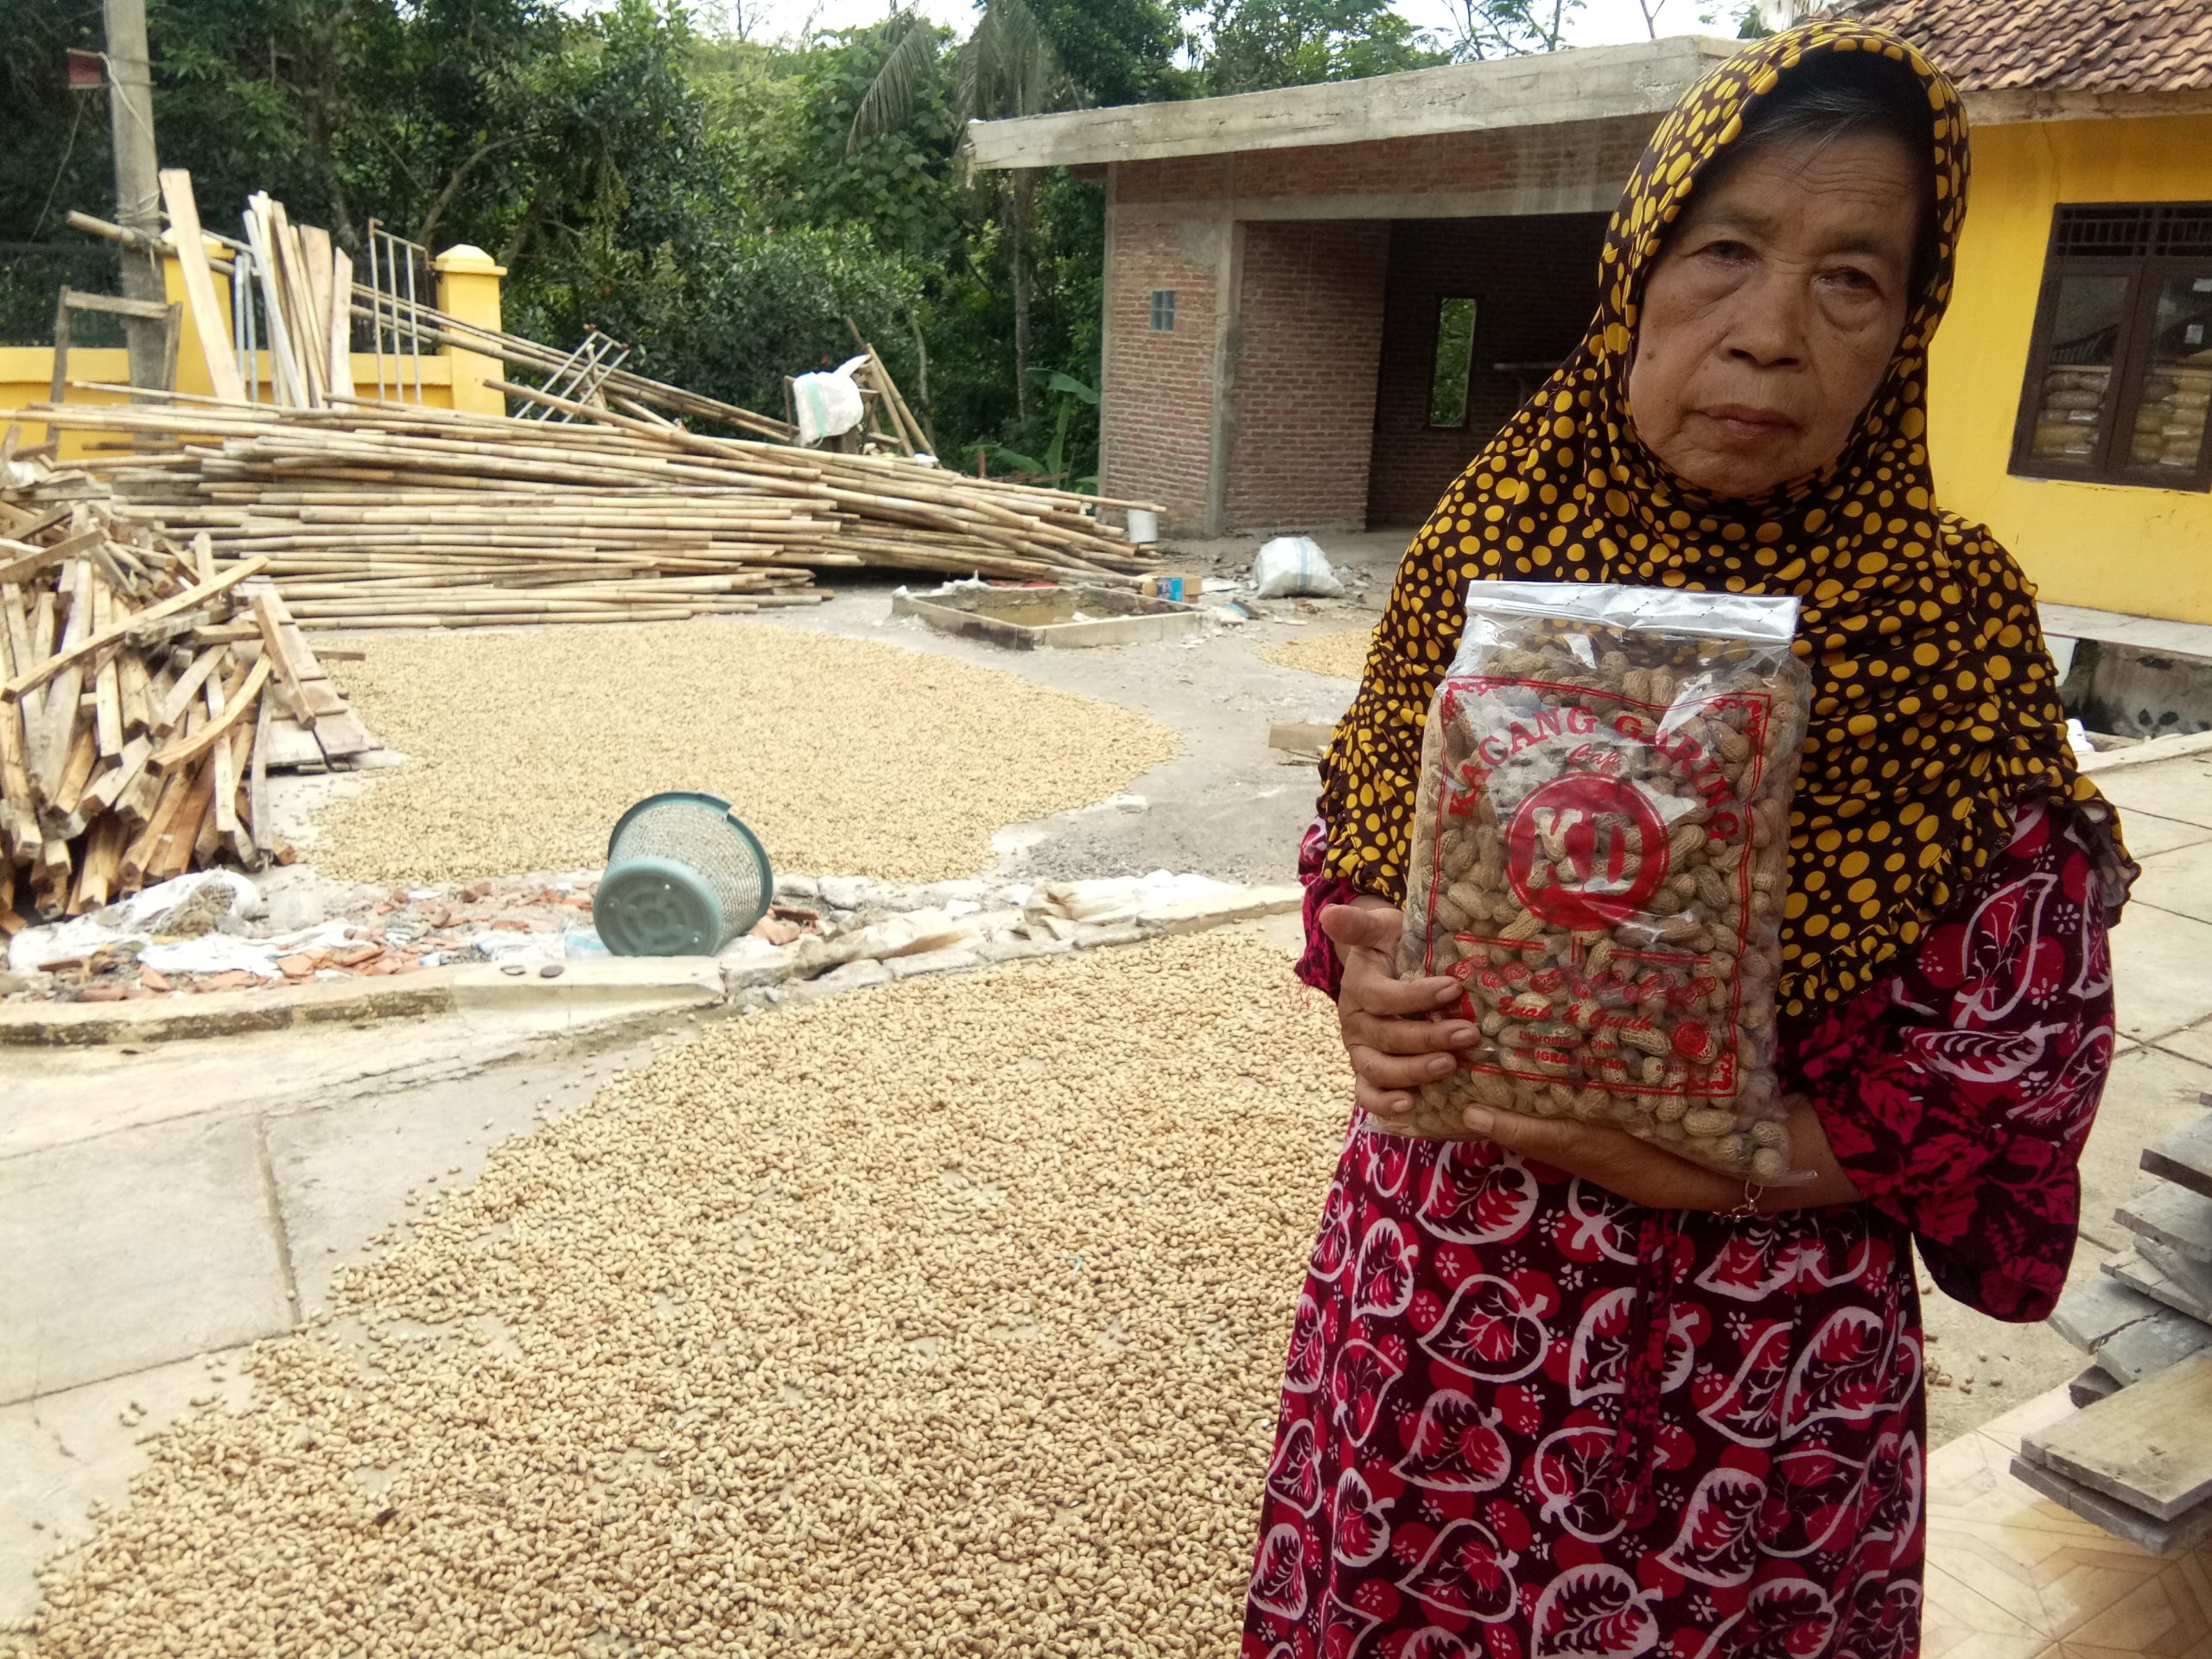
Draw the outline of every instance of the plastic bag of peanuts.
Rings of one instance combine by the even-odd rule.
[[[1465,996],[1442,1015],[1478,1024],[1483,1038],[1447,1078],[1419,1090],[1414,1111],[1373,1126],[1432,1138],[1465,1137],[1464,1110],[1475,1104],[1615,1126],[1703,1165],[1764,1184],[1788,1183],[1796,1173],[1775,1066],[1775,992],[1787,874],[1789,800],[1806,728],[1810,678],[1792,652],[1796,599],[1580,583],[1475,582],[1459,653],[1433,700],[1424,741],[1398,972],[1460,979]]]

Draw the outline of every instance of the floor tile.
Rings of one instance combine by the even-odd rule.
[[[2184,757],[2097,775],[2098,789],[2122,810],[2123,834],[2126,814],[2131,809],[2194,824],[2212,825],[2212,767],[2198,757]]]
[[[2148,811],[2129,811],[2123,814],[2122,832],[2130,854],[2139,861],[2196,844],[2212,837],[2212,828],[2155,815]]]
[[[2212,1066],[2212,1021],[2203,1023],[2165,1034],[2156,1039],[2156,1047],[2181,1055],[2199,1064]]]
[[[2158,1047],[2131,1052],[2114,1061],[2080,1161],[2082,1226],[2102,1244],[2126,1246],[2128,1234],[2113,1219],[2114,1210],[2156,1185],[2156,1179],[2140,1169],[2141,1149],[2205,1118],[2201,1096],[2212,1086],[2212,1066],[2169,1052],[2163,1039]],[[2212,1040],[2211,1032],[2190,1039],[2191,1043]]]
[[[2028,1659],[2049,1647],[2051,1638],[1999,1604],[1932,1563],[1925,1570],[1923,1619],[1923,1652],[1932,1659],[1961,1659],[1970,1654],[1976,1659]]]
[[[1994,1440],[2008,1458],[2016,1452],[2024,1436],[2064,1421],[2075,1409],[2068,1389],[2062,1386],[2023,1402],[2001,1416],[1982,1425],[1977,1432]]]
[[[2147,1659],[2174,1659],[2203,1650],[2212,1641],[2212,1606],[2208,1606],[2200,1584],[2192,1582],[2187,1562],[2168,1561],[2152,1577],[2126,1596],[2060,1634],[2068,1643],[2113,1649],[2143,1655]]]
[[[1995,1605],[2025,1628],[2050,1637],[2049,1616],[2039,1589],[2039,1563],[2056,1558],[2065,1561],[2069,1551],[2083,1547],[2089,1540],[2054,1533],[2032,1534],[1999,1522],[1942,1522],[1930,1517],[1928,1530],[1928,1572],[1970,1588],[1974,1594]]]
[[[2132,891],[2131,900],[2202,921],[2212,920],[2212,841],[2201,841],[2161,852],[2137,854],[2143,873]]]
[[[2170,1631],[2183,1630],[2188,1639],[2178,1644],[2184,1652],[2203,1632],[2189,1630],[2187,1618],[2162,1580],[2160,1560],[2115,1539],[2095,1543],[2080,1543],[2056,1554],[2043,1565],[2048,1576],[2039,1586],[2047,1633],[2063,1641],[2127,1648],[2146,1654],[2145,1641]]]
[[[1980,1433],[1967,1434],[1942,1449],[1929,1463],[1925,1514],[1930,1529],[1986,1524],[2019,1527],[2089,1541],[2107,1537],[2100,1528],[2044,1499],[2009,1474],[2010,1455],[1998,1442]]]
[[[2120,1034],[2145,1040],[2212,1018],[2212,984],[2201,971],[2203,962],[2212,958],[2212,924],[2148,905],[2131,906],[2111,938]]]

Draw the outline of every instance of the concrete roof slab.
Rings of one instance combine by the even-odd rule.
[[[982,170],[1157,159],[1549,124],[1661,113],[1670,108],[1712,66],[1738,50],[1742,42],[1701,36],[1675,36],[1630,45],[1574,50],[1231,96],[1084,110],[1007,120],[969,123],[966,140],[975,167]]]

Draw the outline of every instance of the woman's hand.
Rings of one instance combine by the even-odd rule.
[[[1752,1192],[1752,1185],[1694,1163],[1618,1128],[1565,1118],[1548,1118],[1472,1106],[1464,1115],[1468,1133],[1590,1181],[1630,1200],[1655,1208],[1724,1211],[1738,1209]],[[1759,1213],[1855,1202],[1860,1195],[1835,1158],[1814,1107],[1802,1096],[1791,1096],[1789,1103],[1790,1160],[1795,1168],[1814,1173],[1814,1181],[1758,1189],[1756,1202]]]
[[[1463,988],[1447,976],[1400,981],[1394,967],[1404,922],[1403,912],[1380,898],[1362,896],[1350,905],[1325,906],[1319,918],[1322,931],[1337,946],[1344,969],[1338,1001],[1340,1027],[1355,1075],[1355,1102],[1363,1110],[1386,1118],[1408,1114],[1416,1102],[1412,1090],[1449,1076],[1457,1064],[1454,1053],[1476,1043],[1479,1029],[1470,1023],[1431,1018],[1459,1001]]]

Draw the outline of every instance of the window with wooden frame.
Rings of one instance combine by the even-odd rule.
[[[2206,416],[2212,405],[2212,202],[2146,205],[2113,204],[2060,207],[2056,213],[2012,453],[2012,471],[2026,475],[2198,491],[2212,488],[2212,442]]]

